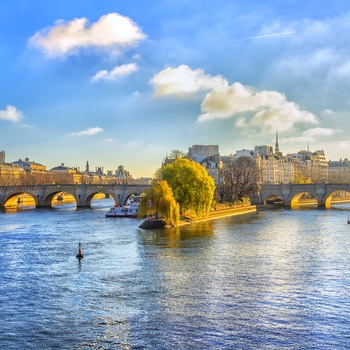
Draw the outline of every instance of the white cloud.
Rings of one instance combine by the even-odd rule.
[[[296,146],[297,145],[302,145],[300,144],[306,145],[310,140],[310,138],[303,136],[298,136],[300,137],[295,137],[283,138],[283,140],[280,140],[280,143],[283,142],[283,144],[288,145],[292,145],[294,149]]]
[[[9,105],[7,107],[6,105],[6,110],[0,110],[0,120],[4,120],[11,121],[16,123],[20,121],[22,118],[22,112],[18,111],[15,106]]]
[[[213,77],[207,74],[206,75],[202,69],[193,70],[186,65],[182,65],[176,68],[168,67],[157,74],[149,81],[154,87],[156,96],[170,95],[183,96],[193,95],[203,90],[210,90],[218,86],[227,85],[227,81],[220,76]]]
[[[133,98],[138,98],[142,95],[141,92],[140,92],[137,90],[133,92],[132,95]]]
[[[316,139],[321,139],[323,144],[325,136],[326,137],[331,136],[341,131],[328,128],[324,128],[316,127],[317,128],[312,128],[304,131],[301,136],[295,137],[290,137],[284,138],[280,141],[284,144],[292,145],[294,147],[299,144],[300,145],[304,144],[305,145],[310,142],[315,142],[318,140]],[[345,149],[349,147],[346,141],[345,143],[337,145],[336,147]],[[331,140],[326,141],[329,147],[332,143]]]
[[[247,126],[246,123],[246,118],[242,117],[241,117],[237,119],[235,125],[240,128],[245,128]]]
[[[31,130],[37,129],[38,127],[37,125],[21,124],[19,126],[24,129]]]
[[[56,57],[63,56],[75,53],[81,48],[94,47],[120,49],[135,45],[146,37],[142,31],[132,20],[117,13],[111,13],[101,17],[98,21],[88,26],[88,20],[85,18],[77,18],[69,22],[61,21],[57,21],[54,26],[38,31],[35,35],[30,38],[30,44],[40,48],[50,57]]]
[[[103,132],[103,129],[98,127],[93,127],[95,128],[89,128],[85,130],[80,131],[78,132],[70,133],[69,136],[89,136],[94,135],[98,133]]]
[[[115,67],[112,71],[102,70],[96,73],[91,79],[92,83],[96,82],[100,80],[105,80],[112,81],[126,76],[133,73],[134,72],[138,71],[138,67],[136,63],[132,63],[130,64],[126,64],[119,66]]]
[[[277,129],[281,132],[291,130],[297,124],[318,124],[317,117],[310,112],[301,109],[298,104],[291,102],[286,99],[285,95],[277,91],[259,91],[238,82],[228,85],[227,80],[220,76],[213,77],[207,74],[201,69],[192,70],[189,66],[183,65],[176,68],[168,68],[162,71],[153,77],[151,82],[155,87],[156,95],[190,96],[202,90],[209,90],[201,103],[202,114],[198,117],[198,121],[201,122],[217,119],[238,118],[235,125],[240,128],[252,128],[255,126],[259,127],[265,132],[273,132]]]
[[[286,102],[284,95],[274,91],[266,91],[256,92],[251,88],[244,86],[240,83],[236,82],[230,86],[216,88],[208,93],[202,103],[202,109],[205,113],[199,117],[199,121],[229,118],[239,113],[257,111],[261,109],[271,107],[269,106],[281,105]]]
[[[270,132],[274,132],[276,129],[282,132],[290,130],[297,124],[319,124],[314,114],[307,111],[300,110],[299,106],[293,102],[287,102],[279,106],[271,106],[267,109],[264,109],[255,114],[255,116],[251,119],[250,124],[255,125],[261,126],[263,131]]]
[[[322,112],[322,114],[327,115],[333,114],[333,111],[330,109],[324,109]]]
[[[281,79],[286,76],[290,77],[289,81],[291,85],[302,85],[304,80],[310,88],[318,92],[325,88],[328,97],[333,94],[327,90],[331,83],[337,85],[340,90],[339,83],[348,86],[350,72],[350,68],[348,38],[344,33],[348,33],[350,29],[350,11],[341,11],[338,15],[332,16],[327,16],[320,20],[306,19],[301,19],[290,24],[297,34],[292,36],[285,50],[280,50],[280,54],[274,56],[269,69],[266,73],[266,76],[275,76]],[[338,89],[333,89],[333,92],[337,90],[336,94],[339,95]],[[293,81],[298,78],[298,82]]]
[[[260,126],[265,132],[273,132],[274,130],[285,131],[292,129],[295,124],[300,123],[305,123],[318,124],[316,116],[309,112],[301,110],[296,103],[287,101],[286,97],[282,94],[276,91],[256,91],[237,82],[230,86],[217,88],[208,93],[202,103],[202,110],[204,113],[199,116],[198,121],[205,121],[217,119],[223,119],[235,117],[242,113],[250,112],[254,114],[249,123],[245,117],[245,122],[239,121],[235,124],[240,127],[247,126]]]
[[[323,128],[317,127],[315,128],[309,129],[303,132],[303,136],[309,137],[311,138],[321,136],[330,136],[334,134],[335,132],[335,130],[330,128]]]

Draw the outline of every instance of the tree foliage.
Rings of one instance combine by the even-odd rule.
[[[310,169],[306,168],[301,168],[303,169],[298,169],[298,171],[294,178],[294,180],[290,182],[292,183],[295,184],[310,184],[314,183],[314,182],[311,177]]]
[[[177,158],[174,163],[164,166],[161,170],[163,179],[167,181],[173,192],[175,199],[180,204],[180,211],[184,212],[188,210],[192,210],[199,216],[203,213],[208,214],[212,204],[215,188],[215,186],[213,178],[209,176],[206,170],[202,165],[184,158]]]
[[[303,175],[304,174],[297,174],[299,175],[295,176],[294,180],[290,182],[293,184],[312,184],[313,182],[311,178]]]
[[[147,215],[156,215],[157,219],[160,215],[167,224],[177,225],[180,217],[179,205],[174,198],[172,190],[166,181],[162,180],[154,183],[154,185],[147,191],[145,196],[142,199],[138,209],[138,218],[141,218]]]
[[[236,159],[232,159],[226,164],[224,166],[223,178],[224,182],[224,195],[228,200],[233,202],[238,201],[242,201],[243,198],[257,191],[259,176],[259,172],[258,167],[254,159],[246,156],[243,156]]]

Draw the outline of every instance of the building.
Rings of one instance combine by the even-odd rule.
[[[341,159],[338,161],[329,161],[328,164],[328,179],[330,183],[350,183],[350,162],[348,158],[344,158],[343,160]]]
[[[213,178],[216,185],[223,183],[222,173],[223,169],[223,163],[219,151],[219,145],[194,145],[191,147],[189,147],[188,155],[188,159],[200,164],[205,167],[209,175]]]
[[[26,173],[23,167],[21,166],[9,163],[1,162],[0,165],[0,185],[13,185],[20,184],[22,179],[25,177]]]
[[[325,183],[329,182],[328,170],[329,166],[325,156],[325,152],[323,150],[319,150],[312,152],[308,149],[306,150],[300,150],[299,152],[292,154],[288,154],[287,157],[291,159],[294,163],[295,173],[295,177],[296,181],[308,182],[317,183]]]
[[[206,158],[210,155],[215,155],[220,154],[219,151],[219,146],[217,145],[194,145],[191,147],[189,147],[188,156],[189,159],[194,161],[198,163],[200,163]]]
[[[5,163],[5,151],[3,150],[1,151],[0,152],[0,164],[3,163]]]
[[[117,178],[117,182],[121,184],[125,183],[126,184],[130,184],[132,179],[132,177],[129,172],[124,169],[124,166],[120,165],[119,165],[117,170],[115,172],[115,177]]]
[[[62,164],[51,169],[50,168],[50,172],[52,172],[56,175],[54,176],[56,184],[57,183],[70,183],[81,184],[82,182],[82,174],[79,173],[76,168],[72,168],[67,166],[66,167],[64,163],[60,163]]]
[[[223,172],[223,163],[221,160],[220,154],[213,154],[215,155],[210,155],[205,158],[200,164],[207,170],[208,175],[212,177],[214,180],[214,184],[218,185],[223,183],[222,170]]]
[[[10,163],[16,165],[21,166],[23,167],[25,171],[46,171],[46,166],[43,165],[34,161],[30,161],[29,158],[25,158],[25,160],[20,159],[17,161]]]

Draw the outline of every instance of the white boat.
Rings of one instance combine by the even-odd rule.
[[[127,217],[136,218],[137,216],[138,205],[136,205],[132,204],[134,205],[118,206],[113,207],[104,215],[107,217]]]

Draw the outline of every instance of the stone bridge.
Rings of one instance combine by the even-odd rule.
[[[291,207],[299,201],[300,197],[304,194],[308,194],[317,200],[317,207],[329,207],[332,200],[333,195],[340,192],[345,191],[350,193],[350,184],[342,184],[322,183],[320,184],[263,184],[260,193],[256,194],[251,199],[252,204],[266,204],[270,200],[272,201],[278,199],[282,200],[285,207]]]
[[[0,186],[0,207],[3,207],[8,200],[16,196],[24,194],[28,194],[34,199],[36,207],[51,207],[53,197],[59,193],[64,192],[72,195],[75,199],[77,207],[90,207],[92,198],[98,193],[103,193],[112,197],[117,205],[125,204],[128,198],[132,195],[140,195],[151,185],[93,185],[85,184],[77,185],[69,184],[63,185],[29,185],[7,186]]]

